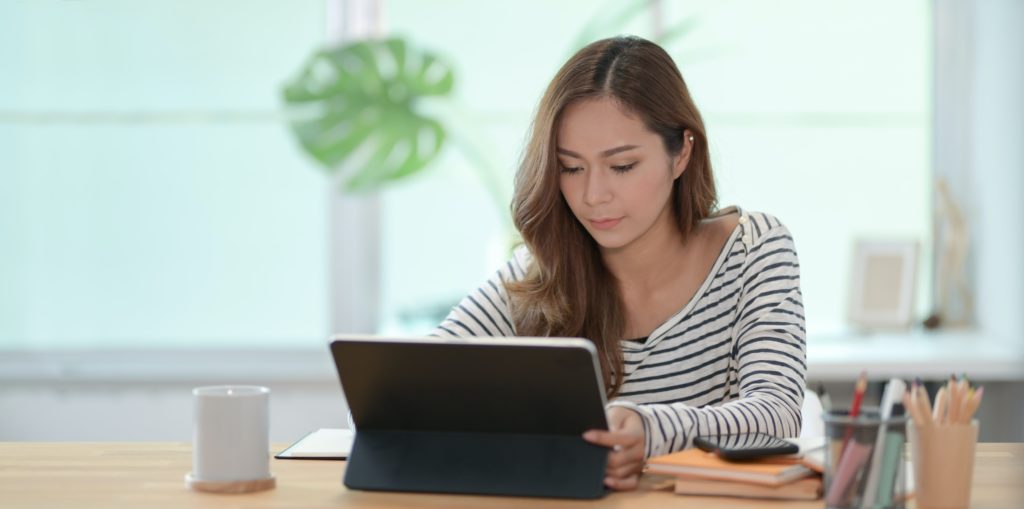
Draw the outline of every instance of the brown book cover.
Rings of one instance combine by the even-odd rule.
[[[683,477],[677,477],[675,483],[675,493],[685,495],[727,496],[732,497],[795,500],[815,500],[821,497],[822,491],[822,480],[820,476],[811,476],[778,486],[769,486],[728,481]]]
[[[813,475],[813,471],[801,463],[801,458],[793,457],[774,457],[742,462],[732,462],[724,460],[714,454],[694,448],[653,458],[648,461],[648,471],[659,474],[731,481],[737,481],[770,486],[778,486]]]

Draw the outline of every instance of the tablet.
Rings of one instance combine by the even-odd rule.
[[[516,338],[392,338],[368,336],[335,336],[330,345],[343,391],[350,407],[357,431],[345,475],[345,486],[355,489],[591,498],[602,496],[607,449],[584,442],[581,435],[587,429],[607,429],[604,389],[594,344],[582,339]]]

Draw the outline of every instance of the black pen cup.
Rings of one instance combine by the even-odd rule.
[[[904,508],[908,494],[906,461],[907,417],[901,415],[882,420],[877,408],[864,407],[857,417],[850,417],[848,412],[829,412],[824,415],[825,447],[824,491],[826,507],[838,509],[869,507],[874,508]]]

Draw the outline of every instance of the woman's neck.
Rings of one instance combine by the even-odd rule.
[[[668,275],[679,273],[679,266],[685,263],[686,248],[682,235],[670,214],[670,207],[666,207],[653,226],[630,244],[617,249],[602,250],[602,256],[606,266],[611,273],[619,282],[621,289],[625,292],[637,291],[642,292],[651,291],[664,286],[669,279]]]

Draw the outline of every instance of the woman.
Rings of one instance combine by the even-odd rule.
[[[609,431],[589,430],[584,439],[611,448],[605,484],[614,489],[634,489],[646,458],[686,448],[695,436],[759,431],[782,437],[798,435],[805,377],[805,331],[797,255],[789,232],[774,216],[732,208],[716,211],[716,194],[703,121],[672,58],[654,43],[633,36],[593,42],[573,56],[560,70],[542,98],[516,179],[512,213],[525,244],[494,277],[458,304],[433,334],[443,336],[549,336],[590,338],[596,345],[609,398]]]

